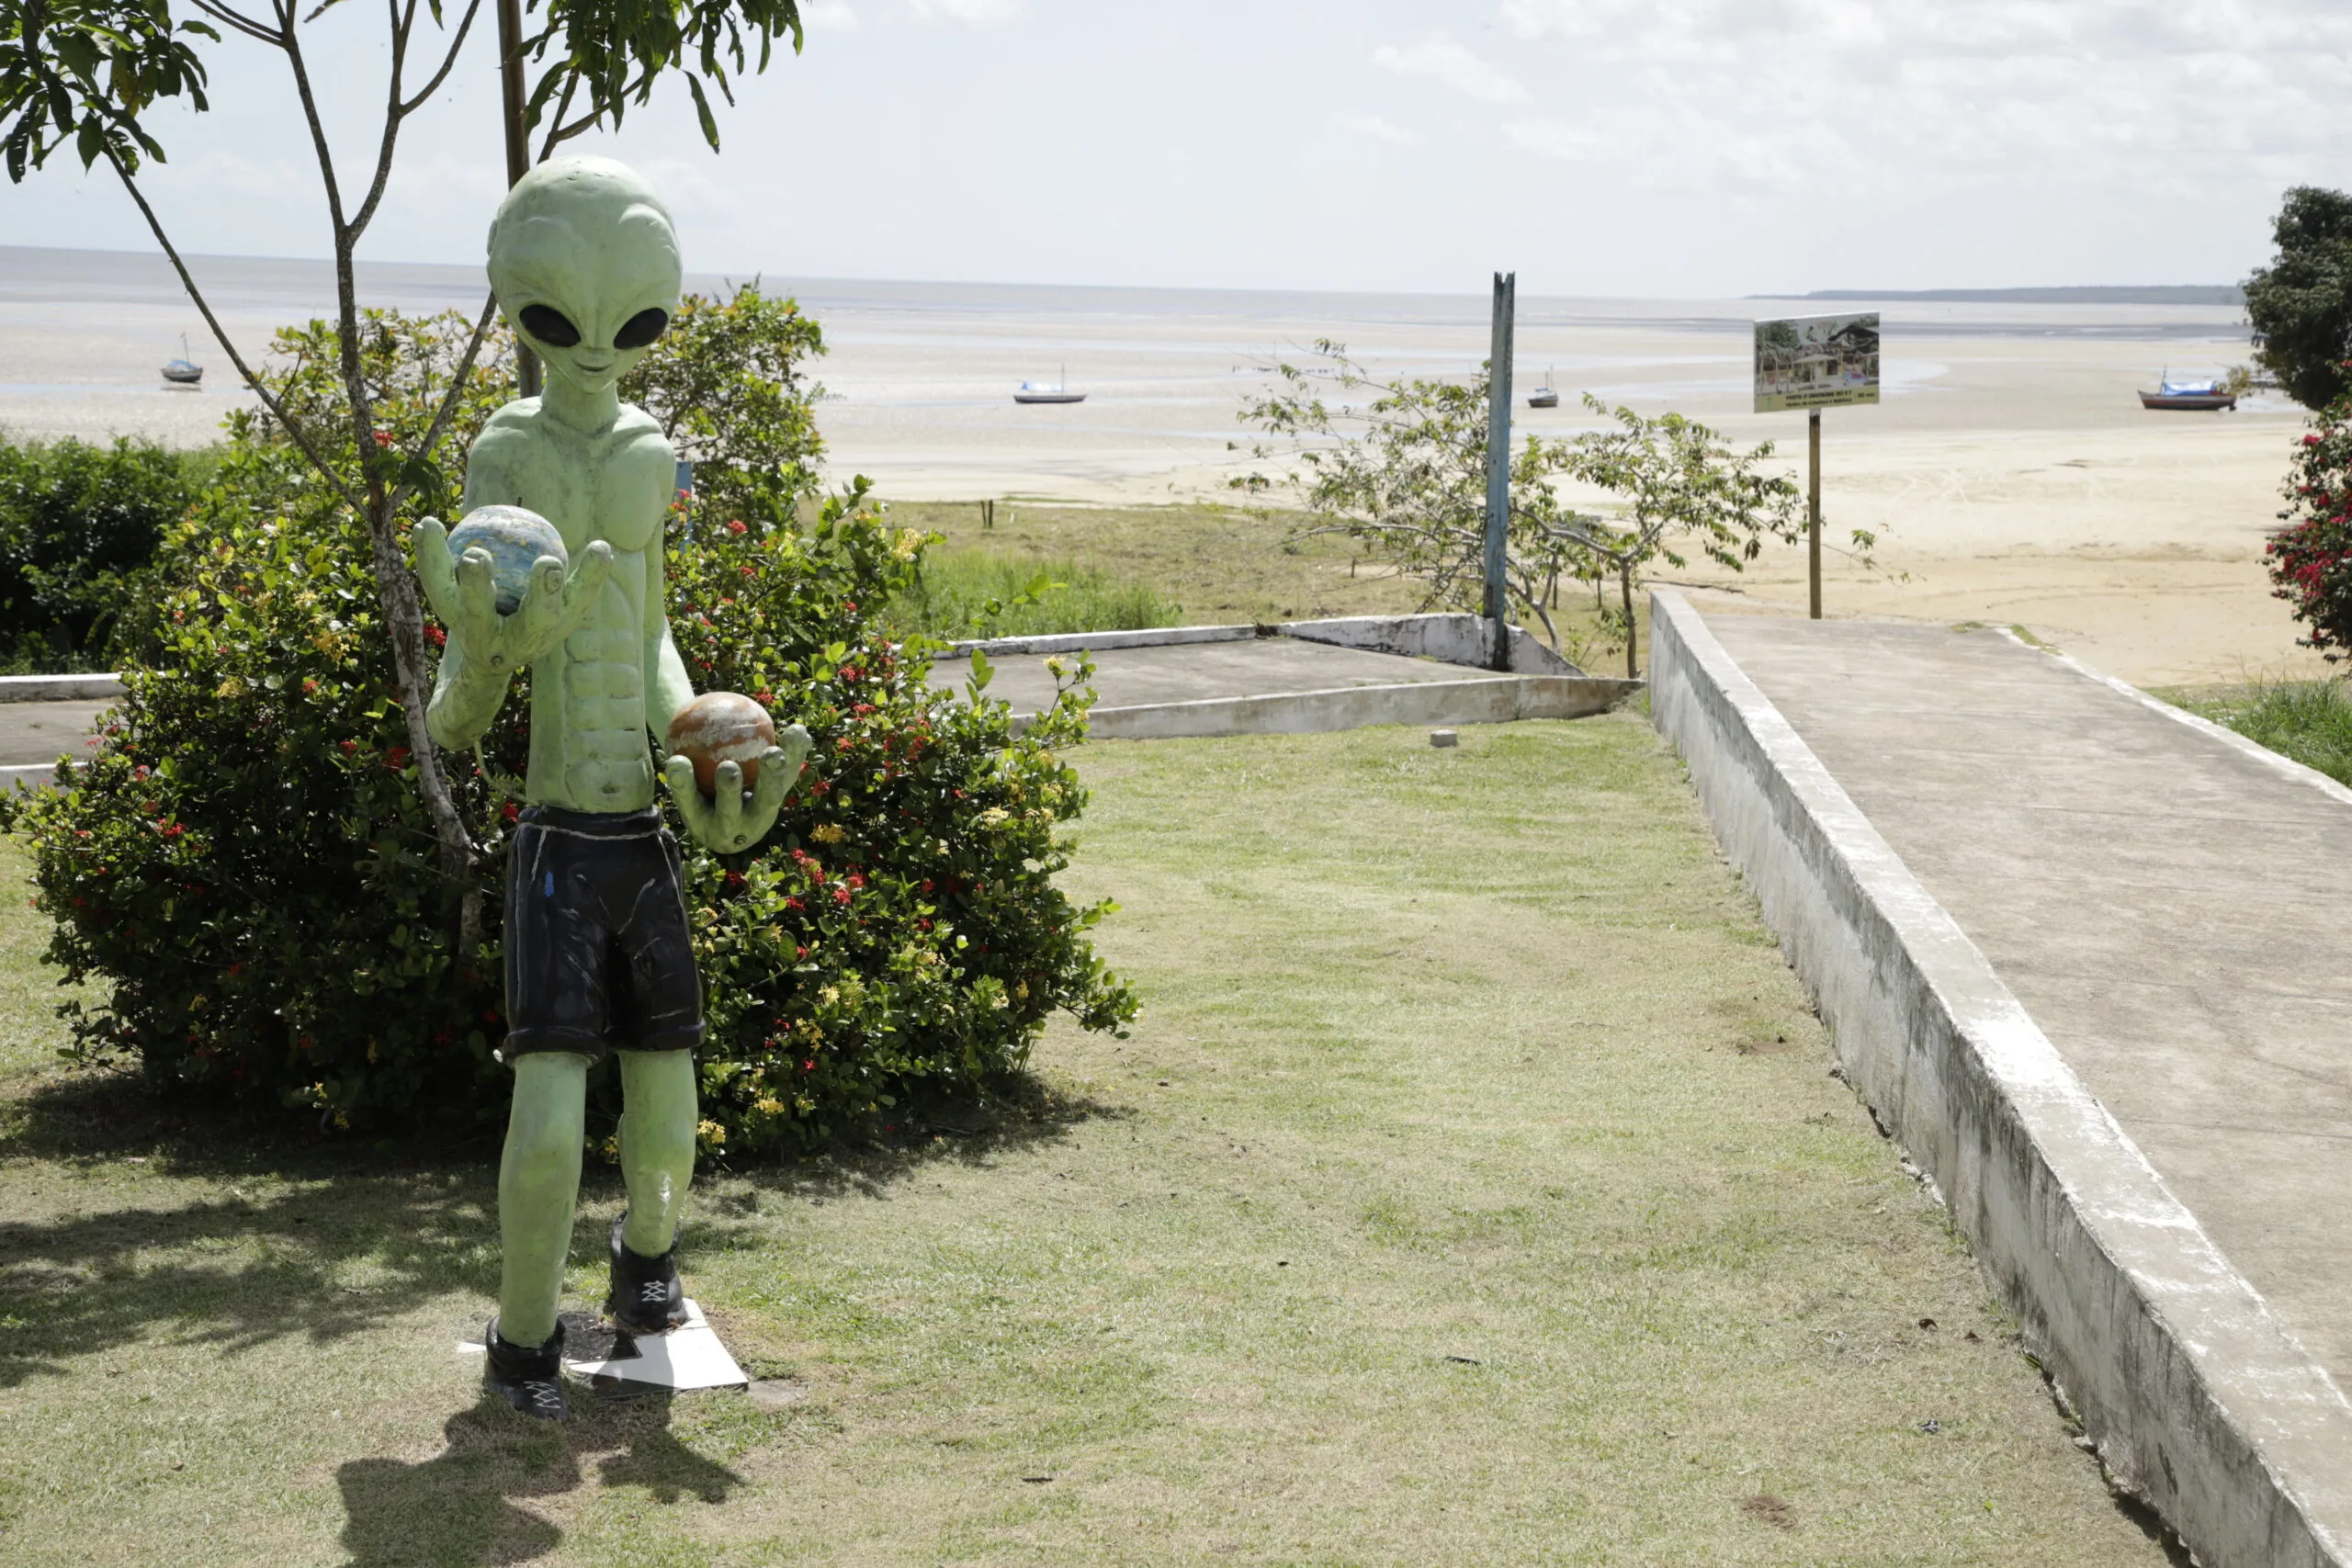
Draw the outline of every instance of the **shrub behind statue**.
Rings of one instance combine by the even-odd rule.
[[[520,685],[481,748],[486,773],[454,758],[461,809],[486,851],[481,944],[463,953],[408,757],[360,522],[334,505],[262,421],[234,428],[220,481],[164,541],[159,594],[125,674],[127,694],[78,788],[0,807],[32,842],[40,906],[56,922],[48,954],[72,977],[103,981],[104,1002],[67,1004],[77,1055],[131,1060],[197,1108],[232,1104],[358,1128],[503,1120],[506,1075],[488,1059],[502,1030],[500,886],[525,747]],[[860,491],[831,500],[797,528],[705,513],[694,551],[669,558],[672,626],[697,686],[741,691],[816,738],[806,782],[774,834],[745,857],[689,852],[684,871],[711,1033],[703,1066],[706,1148],[787,1148],[887,1124],[910,1089],[965,1086],[1018,1065],[1052,1010],[1111,1030],[1134,1014],[1134,998],[1093,957],[1084,933],[1101,911],[1072,907],[1052,880],[1067,858],[1053,831],[1085,798],[1057,750],[1083,731],[1083,704],[1073,695],[1017,739],[1001,705],[962,705],[923,685],[929,656],[884,636],[877,613],[911,578],[924,541],[866,509]],[[388,427],[427,414],[466,323],[377,317],[365,359]],[[311,328],[285,392],[293,400],[334,395],[334,334]],[[508,386],[493,360],[450,435],[462,447]],[[807,321],[764,301],[767,319],[813,338]],[[697,474],[728,463],[723,444],[700,451]]]

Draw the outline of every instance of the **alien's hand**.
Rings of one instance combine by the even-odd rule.
[[[799,774],[811,741],[803,726],[789,726],[761,757],[756,787],[748,794],[741,785],[742,769],[733,761],[721,761],[715,770],[713,798],[705,798],[695,782],[692,761],[682,755],[671,756],[662,773],[692,838],[718,853],[744,852],[767,835],[789,790]]]
[[[456,646],[464,668],[503,680],[529,664],[575,629],[595,604],[612,567],[612,549],[605,541],[593,541],[569,570],[555,557],[540,557],[515,612],[503,616],[497,612],[492,559],[484,550],[469,550],[462,559],[451,559],[446,528],[435,519],[421,521],[415,530],[416,570],[431,606]]]

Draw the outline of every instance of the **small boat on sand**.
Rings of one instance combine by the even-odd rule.
[[[2143,409],[2199,412],[2233,411],[2238,398],[2216,379],[2174,381],[2165,378],[2154,393],[2143,390],[2138,393]]]
[[[162,366],[161,373],[165,381],[178,385],[194,386],[200,383],[204,369],[190,360],[187,339],[183,333],[181,356]]]
[[[1014,394],[1014,401],[1019,404],[1071,404],[1082,402],[1087,395],[1083,392],[1074,392],[1067,389],[1065,366],[1062,379],[1051,384],[1023,380]]]
[[[1553,385],[1554,374],[1548,367],[1544,383],[1531,391],[1527,400],[1529,407],[1535,409],[1546,409],[1556,408],[1559,404],[1559,394]]]

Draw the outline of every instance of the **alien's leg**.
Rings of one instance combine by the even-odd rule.
[[[499,1330],[503,1337],[517,1345],[538,1346],[554,1333],[575,1213],[582,1150],[587,1057],[567,1051],[526,1054],[515,1060],[515,1084],[499,1182],[499,1213],[503,1258]]]
[[[675,1269],[674,1243],[694,1168],[698,1111],[698,1079],[691,1050],[619,1051],[625,1105],[618,1134],[619,1156],[629,1201],[625,1216],[616,1223],[611,1240],[612,1284],[606,1310],[616,1323],[639,1332],[658,1332],[684,1320],[682,1288]]]

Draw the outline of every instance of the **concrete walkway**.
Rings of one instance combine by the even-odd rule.
[[[108,701],[66,701],[59,702],[0,702],[0,768],[45,768],[62,756],[87,756],[91,731],[101,715],[112,705]]]
[[[2352,1381],[2352,793],[2069,661],[1992,632],[1716,614],[1702,618],[1679,599],[1660,610],[1671,623],[1655,673],[1666,706],[1669,639],[1674,658],[1695,669],[1711,635],[1988,966],[2162,1181],[2130,1201],[2062,1179],[2049,1196],[2081,1211],[2096,1243],[2169,1190],[2258,1296],[2230,1332],[2246,1328],[2265,1302],[2285,1336],[2279,1365],[2241,1379],[2186,1316],[2231,1283],[2189,1265],[2125,1258],[2123,1246],[2105,1248],[2120,1270],[2110,1296],[2141,1293],[2127,1315],[2155,1318],[2154,1337],[2113,1337],[2075,1321],[2094,1353],[2120,1363],[2083,1371],[2082,1382],[2112,1377],[2120,1399],[2171,1397],[2154,1350],[2169,1336],[2216,1417],[2250,1446],[2246,1474],[2180,1476],[2200,1456],[2158,1445],[2144,1475],[2126,1479],[2196,1516],[2200,1480],[2245,1494],[2219,1506],[2272,1544],[2231,1543],[2229,1519],[2174,1518],[2206,1561],[2339,1561],[2343,1479],[2352,1473],[2340,1393]],[[2320,1540],[2317,1556],[2287,1551],[2277,1522],[2254,1526],[2273,1484]],[[1859,933],[1845,944],[1813,932],[1801,967],[1884,966]],[[1948,1122],[1987,1114],[1948,1083],[1905,1086]],[[1920,1107],[1874,1108],[1908,1143],[1944,1141],[1918,1122]],[[2095,1319],[2102,1307],[2031,1303],[2027,1313],[2070,1333],[2068,1321]],[[2291,1364],[2299,1353],[2328,1374],[2309,1377],[2288,1416],[2262,1405],[2301,1376]],[[1687,718],[1668,725],[1690,756],[1702,729]],[[1997,1276],[2001,1238],[1973,1236]],[[2031,1294],[2033,1261],[2016,1265],[2015,1279]]]

